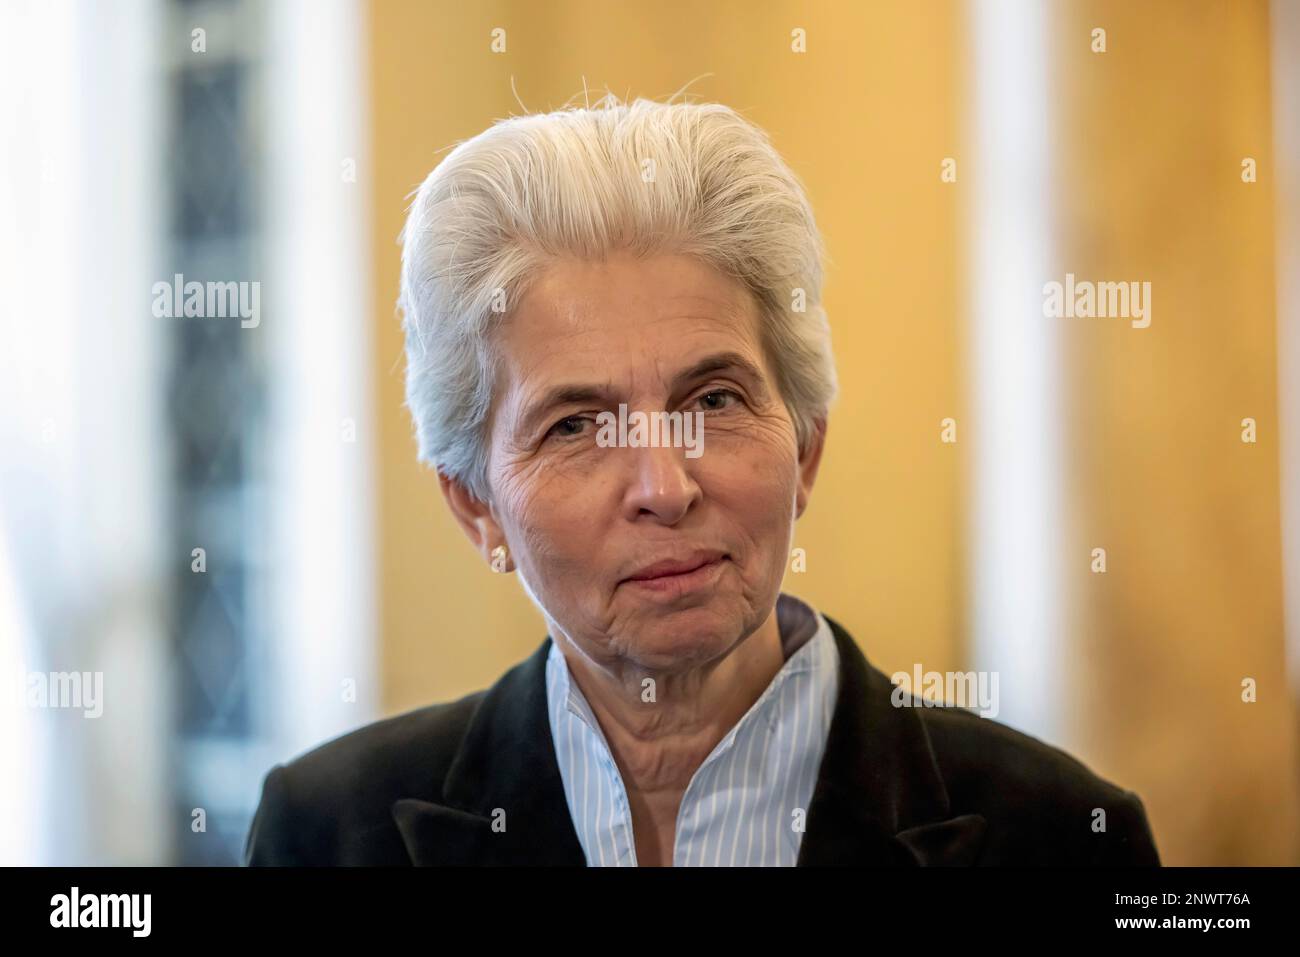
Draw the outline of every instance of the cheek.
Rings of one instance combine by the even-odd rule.
[[[728,449],[720,448],[709,465],[707,490],[711,490],[715,501],[722,509],[742,540],[755,552],[784,549],[793,523],[797,483],[797,463],[783,442],[761,443],[747,442]]]
[[[711,459],[710,465],[723,485],[746,490],[746,496],[761,499],[764,506],[770,509],[775,501],[789,497],[792,503],[797,484],[797,450],[792,427],[780,417],[770,416],[747,422],[746,428],[734,430],[716,429],[706,435],[705,451],[700,460]]]
[[[514,541],[518,564],[527,569],[529,579],[541,586],[577,575],[590,576],[590,561],[600,537],[595,527],[597,512],[592,506],[591,489],[588,483],[577,482],[561,472],[530,466],[502,476],[498,485],[502,510],[501,518],[509,537]]]

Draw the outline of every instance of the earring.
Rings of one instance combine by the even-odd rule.
[[[491,567],[494,572],[505,572],[508,556],[508,548],[504,545],[498,545],[491,550]]]

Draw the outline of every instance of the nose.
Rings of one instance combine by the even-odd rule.
[[[666,525],[674,525],[682,519],[696,502],[702,499],[702,490],[689,470],[684,449],[665,445],[661,446],[621,448],[616,451],[627,458],[630,475],[624,500],[625,516],[631,521],[645,520],[646,515],[650,520]]]

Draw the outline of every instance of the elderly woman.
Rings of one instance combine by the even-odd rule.
[[[422,460],[436,467],[446,502],[487,569],[514,574],[543,615],[549,634],[535,653],[485,691],[368,725],[270,771],[247,844],[249,864],[458,864],[699,865],[1159,863],[1140,800],[1048,745],[960,708],[910,708],[837,622],[780,590],[795,527],[815,486],[836,380],[821,293],[821,244],[808,198],[762,132],[725,106],[609,99],[594,107],[512,118],[457,146],[420,187],[404,232],[402,291],[407,349],[407,393]]]

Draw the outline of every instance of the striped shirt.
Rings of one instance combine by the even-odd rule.
[[[782,593],[776,605],[785,664],[759,698],[692,775],[677,814],[672,861],[674,866],[793,866],[796,861],[839,687],[839,654],[826,619],[802,601]],[[546,671],[550,726],[567,802],[588,866],[637,866],[631,814],[622,778],[591,707],[571,675],[561,651],[552,640]]]

